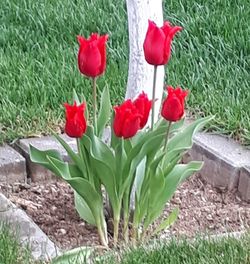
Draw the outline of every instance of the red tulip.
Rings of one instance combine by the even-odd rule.
[[[66,134],[70,137],[77,138],[81,138],[82,136],[85,132],[87,127],[85,117],[84,118],[85,103],[83,103],[78,106],[77,105],[75,101],[73,105],[70,105],[66,103],[64,104],[66,111],[66,121],[65,130]]]
[[[99,36],[97,33],[92,33],[90,37],[87,39],[81,36],[78,36],[78,41],[80,45],[79,51],[78,54],[78,66],[81,73],[87,76],[92,78],[96,77],[100,75],[105,71],[106,65],[106,42],[108,38],[108,35]]]
[[[145,59],[149,64],[157,66],[158,65],[164,65],[168,63],[171,53],[171,43],[175,34],[179,31],[183,29],[181,28],[183,27],[177,26],[172,27],[168,21],[165,21],[163,26],[160,28],[152,21],[149,20],[148,30],[147,31],[143,46],[144,50]]]
[[[131,100],[129,99],[123,103],[119,106],[115,106],[114,108],[115,112],[115,118],[114,116],[113,126],[114,132],[117,137],[129,138],[134,136],[140,128],[141,117],[142,117],[138,110]]]
[[[146,124],[148,119],[152,104],[152,100],[149,100],[147,94],[146,95],[143,91],[135,100],[134,102],[133,102],[136,107],[138,111],[141,115],[142,116],[140,120],[140,129],[142,129]]]
[[[169,86],[168,88],[167,86],[168,94],[168,95],[166,99],[164,100],[161,111],[161,115],[167,120],[173,122],[180,120],[183,117],[184,113],[184,109],[185,97],[187,96],[188,92],[187,90],[183,90],[179,87],[178,86],[175,90],[173,87]]]

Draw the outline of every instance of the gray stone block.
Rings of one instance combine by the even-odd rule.
[[[0,182],[9,183],[21,182],[25,182],[26,180],[26,162],[24,158],[16,151],[14,149],[7,145],[0,147]]]
[[[238,189],[238,191],[240,195],[243,200],[250,201],[250,165],[249,167],[245,167],[241,168],[240,173]]]
[[[55,138],[51,136],[46,136],[48,137],[22,139],[18,141],[15,145],[16,149],[25,157],[27,164],[27,173],[29,178],[34,182],[44,181],[49,180],[54,177],[53,173],[47,169],[35,163],[31,162],[29,154],[29,146],[32,145],[37,148],[41,150],[45,150],[52,149],[56,150],[62,155],[63,159],[68,161],[70,160],[65,150]],[[77,151],[76,139],[68,137],[66,134],[60,135],[69,145],[75,151]],[[111,133],[110,128],[105,128],[103,135],[103,140],[106,144],[110,142]]]
[[[22,245],[28,245],[31,250],[32,256],[37,260],[45,260],[47,261],[60,254],[60,250],[57,247],[47,236],[28,216],[24,211],[18,208],[8,200],[5,196],[0,193],[0,222],[6,222],[10,227],[13,230],[18,234],[18,238]]]
[[[36,138],[31,138],[23,139],[19,140],[16,144],[16,147],[21,154],[25,157],[27,164],[27,171],[28,175],[31,179],[31,181],[36,182],[48,180],[52,178],[54,176],[52,172],[45,168],[35,163],[31,162],[29,154],[29,149],[30,145],[34,146],[40,150],[47,150],[52,149],[56,150],[60,153],[64,160],[69,160],[69,159],[65,150],[64,149],[55,138],[51,136],[46,136],[48,137]],[[70,146],[75,152],[77,149],[76,140],[73,138],[71,138],[64,134],[64,135],[61,136]]]
[[[187,162],[191,160],[197,160],[204,161],[204,165],[200,173],[203,178],[209,183],[216,187],[221,188],[226,188],[230,189],[237,188],[239,180],[240,171],[241,167],[248,163],[250,160],[250,151],[246,149],[239,144],[230,139],[226,138],[222,136],[209,134],[205,133],[198,133],[194,138],[194,143],[192,149],[184,156],[183,161]]]

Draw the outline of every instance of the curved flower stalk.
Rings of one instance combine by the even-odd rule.
[[[179,164],[183,154],[192,147],[192,139],[195,133],[210,121],[211,117],[202,118],[184,127],[184,108],[187,91],[178,88],[168,87],[168,94],[162,105],[161,114],[163,118],[159,119],[154,128],[149,130],[146,126],[150,112],[153,108],[154,99],[149,100],[147,95],[143,92],[134,100],[128,100],[113,108],[113,114],[111,114],[111,106],[108,87],[105,87],[102,92],[98,116],[94,117],[93,126],[88,121],[88,111],[86,102],[81,102],[74,91],[74,105],[65,104],[66,116],[65,131],[67,135],[76,139],[77,145],[77,151],[72,150],[68,144],[59,135],[53,134],[67,152],[71,161],[64,161],[58,152],[54,150],[41,151],[30,145],[30,154],[31,160],[45,167],[70,184],[74,191],[76,209],[81,217],[89,223],[97,227],[101,244],[106,247],[110,245],[106,219],[104,213],[103,188],[107,195],[111,206],[113,226],[113,237],[112,241],[115,247],[120,241],[136,245],[155,235],[163,229],[168,228],[178,218],[178,208],[173,209],[172,213],[151,231],[151,226],[160,216],[166,204],[170,200],[178,186],[187,178],[202,167],[202,162],[191,162],[187,164]],[[93,78],[103,73],[106,59],[105,43],[108,37],[99,37],[99,35],[92,35],[88,40],[79,37],[80,44],[79,59],[79,68],[82,73]],[[145,50],[158,45],[160,35],[165,46],[169,45],[173,36],[181,28],[177,27],[172,28],[167,23],[161,30],[151,23],[144,45]],[[102,132],[111,120],[111,143],[102,142]],[[155,65],[168,62],[169,56],[164,48],[164,54],[157,55],[153,61]],[[162,60],[156,63],[155,59],[161,56]],[[134,208],[130,206],[134,195]],[[152,59],[150,53],[146,60]]]

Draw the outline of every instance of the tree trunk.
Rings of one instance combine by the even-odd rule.
[[[145,61],[143,49],[143,44],[148,26],[148,19],[152,20],[159,26],[163,26],[163,21],[162,0],[126,0],[127,4],[128,25],[129,29],[129,48],[130,52],[129,61],[129,69],[127,86],[126,95],[126,99],[129,98],[133,99],[136,96],[142,91],[146,92],[150,98],[152,98],[153,74],[154,66],[149,64]],[[157,98],[155,112],[155,120],[156,122],[159,111],[163,88],[164,78],[164,66],[159,66],[157,70],[156,97]]]

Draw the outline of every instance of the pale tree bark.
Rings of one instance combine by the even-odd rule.
[[[143,50],[143,44],[148,26],[148,19],[152,20],[159,26],[163,26],[163,19],[162,0],[126,0],[127,4],[128,25],[129,29],[129,69],[127,86],[126,95],[126,99],[129,98],[133,99],[136,96],[142,91],[146,92],[151,99],[152,97],[153,77],[153,73],[154,69],[153,65],[149,65],[145,60]],[[159,111],[163,88],[164,78],[164,66],[159,66],[157,70],[156,97],[157,98],[155,110],[155,117],[154,119],[156,122]]]

